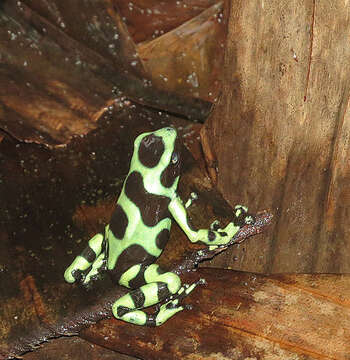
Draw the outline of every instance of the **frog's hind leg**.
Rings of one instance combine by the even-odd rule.
[[[65,270],[64,277],[67,282],[72,283],[83,278],[83,283],[85,284],[89,282],[92,276],[96,275],[98,271],[103,265],[105,256],[104,251],[105,244],[104,237],[100,232],[93,237],[89,240],[88,245],[81,254],[77,256],[69,267]],[[90,268],[91,268],[87,275],[83,276],[84,272]]]
[[[157,264],[153,264],[142,270],[140,267],[140,271],[144,271],[144,276],[145,284],[123,296],[114,303],[112,307],[113,314],[117,318],[127,322],[139,325],[158,326],[162,324],[178,312],[184,309],[184,306],[180,305],[180,301],[185,297],[196,287],[197,283],[187,286],[188,285],[181,286],[181,281],[178,275],[172,272],[163,272]],[[157,311],[153,314],[148,314],[140,309],[142,309],[159,303],[170,298],[165,304],[161,305]]]

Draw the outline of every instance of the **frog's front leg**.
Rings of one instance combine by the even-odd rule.
[[[180,304],[180,300],[191,292],[199,282],[194,284],[181,286],[181,281],[178,275],[172,272],[163,272],[161,268],[156,264],[152,264],[145,268],[141,264],[137,264],[127,271],[135,274],[143,271],[143,276],[145,280],[145,284],[121,297],[113,304],[112,309],[114,316],[118,319],[138,325],[157,326],[162,324],[178,312],[185,308]],[[153,314],[149,314],[141,310],[142,309],[160,303],[166,299],[169,299],[166,303],[160,306],[158,310]],[[120,280],[120,285],[128,286],[129,281],[123,280],[123,276]]]
[[[242,226],[254,223],[254,218],[248,213],[248,209],[246,207],[238,205],[235,207],[234,218],[226,227],[222,229],[218,228],[218,222],[214,221],[210,229],[201,229],[197,230],[189,223],[186,208],[179,196],[175,196],[169,204],[169,210],[174,218],[189,238],[191,242],[197,242],[199,241],[211,246],[223,245],[228,244]]]
[[[80,279],[85,286],[90,281],[92,277],[96,276],[100,271],[105,261],[106,255],[106,242],[104,238],[103,234],[99,233],[93,237],[89,240],[88,245],[81,254],[77,256],[69,267],[65,270],[64,277],[67,282],[72,283]]]

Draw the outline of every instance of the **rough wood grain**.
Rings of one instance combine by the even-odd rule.
[[[86,360],[138,360],[133,357],[116,353],[117,352],[95,345],[77,337],[61,338],[49,343],[33,352],[25,354],[21,359],[26,360],[48,360],[60,358],[60,359],[79,360],[83,359]]]
[[[220,1],[215,4],[195,17],[173,30],[161,36],[154,40],[139,44],[137,48],[138,52],[146,70],[152,79],[152,83],[160,89],[166,90],[191,97],[198,97],[210,101],[215,101],[221,89],[221,82],[223,59],[227,24],[224,20],[223,13],[224,1]]]
[[[197,288],[185,302],[194,306],[191,310],[185,311],[172,319],[166,324],[158,328],[149,328],[136,326],[113,319],[102,321],[81,332],[79,336],[91,342],[107,348],[144,359],[213,359],[217,358],[241,360],[251,358],[262,360],[278,359],[297,360],[315,359],[324,360],[350,360],[350,352],[350,275],[294,274],[264,276],[258,274],[203,268],[195,272],[186,273],[184,280],[189,283],[204,277],[206,284]],[[59,328],[56,336],[69,334],[69,329],[73,329],[76,320],[80,318],[91,324],[93,316],[100,315],[98,309],[105,300],[100,298],[94,306],[86,311],[74,314]],[[54,325],[46,322],[47,318],[40,318],[41,314],[37,313],[41,328],[46,325],[47,334],[54,330]],[[8,355],[5,348],[0,348],[0,359],[7,359]],[[113,302],[112,291],[108,297],[108,303]],[[40,302],[32,305],[39,311]]]
[[[349,90],[350,48],[348,42],[350,34],[350,8],[347,2],[338,0],[330,2],[310,0],[274,1],[255,2],[237,1],[231,2],[222,98],[202,133],[206,152],[211,166],[211,174],[216,168],[218,187],[232,204],[243,203],[254,209],[269,208],[276,216],[275,227],[265,234],[265,239],[258,243],[249,243],[238,255],[239,262],[232,263],[232,254],[223,255],[214,265],[224,265],[239,269],[262,272],[323,272],[344,273],[350,271],[348,256],[350,249],[350,173],[349,160],[350,116],[348,108]]]
[[[218,0],[183,0],[179,1],[169,0],[162,1],[156,0],[134,0],[131,2],[128,0],[112,0],[113,4],[119,9],[122,16],[135,43],[146,42],[156,38],[174,29],[189,20],[195,17],[208,8],[218,2]]]
[[[200,269],[197,273],[188,275],[189,282],[199,277],[205,278],[208,284],[196,290],[186,301],[193,305],[193,309],[175,317],[162,327],[149,329],[129,325],[113,319],[103,321],[81,333],[81,337],[97,344],[128,354],[150,360],[155,359],[256,359],[263,360],[272,359],[295,360],[317,359],[322,360],[329,359],[346,360],[350,359],[350,310],[348,300],[350,296],[350,276],[324,275],[292,275],[264,277],[260,275],[214,269]],[[334,289],[332,294],[327,293],[330,286]]]

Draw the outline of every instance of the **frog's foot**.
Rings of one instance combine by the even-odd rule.
[[[189,233],[189,239],[193,242],[200,241],[208,245],[210,250],[214,250],[218,247],[227,247],[237,233],[243,226],[253,224],[255,220],[253,216],[248,213],[248,209],[245,207],[240,205],[236,205],[234,212],[234,217],[232,221],[228,223],[227,227],[221,228],[218,221],[215,221],[211,224],[210,229],[201,229],[197,231],[191,230]]]
[[[106,258],[105,253],[101,253],[96,259],[89,270],[86,274],[84,274],[82,282],[83,285],[87,285],[91,280],[94,280],[98,278],[101,272],[101,271],[105,269]]]
[[[248,213],[248,208],[244,206],[240,205],[236,205],[234,211],[234,218],[233,222],[235,226],[243,227],[245,225],[249,225],[253,224],[255,220],[253,216],[252,215]],[[210,226],[210,230],[215,232],[225,232],[225,230],[220,227],[220,223],[218,220],[214,220],[211,224]]]
[[[102,267],[105,256],[104,251],[104,237],[101,233],[97,233],[94,237],[90,239],[88,245],[81,254],[76,257],[72,263],[66,270],[64,274],[64,277],[67,282],[72,283],[76,281],[81,281],[85,284],[92,279],[92,277],[96,275],[98,271]]]
[[[164,304],[162,305],[158,305],[158,311],[162,306],[173,303],[177,304],[183,300],[186,297],[194,290],[197,285],[202,285],[206,284],[206,280],[202,278],[196,282],[192,284],[183,284],[183,285],[178,291],[178,292],[170,296],[164,300]]]
[[[170,297],[170,300],[166,301],[153,316],[154,317],[153,326],[159,326],[161,325],[178,312],[186,309],[190,310],[193,307],[190,305],[181,305],[180,302],[186,297],[195,289],[197,285],[206,284],[205,279],[200,279],[200,280],[190,285],[189,284],[185,284],[180,288],[178,292]]]
[[[153,316],[154,319],[152,324],[149,324],[155,326],[160,326],[161,325],[177,313],[183,310],[184,310],[184,306],[180,305],[180,301],[179,299],[175,299],[168,302],[160,306],[159,311],[154,315]]]
[[[191,285],[185,285],[181,286],[181,279],[174,273],[168,272],[162,273],[157,264],[151,264],[145,271],[144,276],[146,280],[152,274],[151,278],[154,278],[155,282],[148,283],[128,293],[116,300],[112,307],[113,315],[118,319],[138,325],[157,326],[162,324],[178,312],[186,308],[180,304],[180,301],[191,293],[198,284],[205,283],[202,279]],[[158,304],[164,301],[166,303],[156,308],[155,314],[148,314],[141,309]]]
[[[242,227],[246,225],[250,225],[254,224],[255,220],[255,219],[252,215],[248,213],[248,208],[244,206],[240,205],[236,205],[235,208],[234,212],[235,216],[234,223],[237,227],[238,226]]]
[[[194,290],[197,285],[202,285],[206,284],[206,283],[205,279],[202,278],[197,281],[191,284],[183,284],[183,285],[177,292],[166,299],[165,298],[165,303],[171,302],[172,301],[177,300],[181,301],[186,297]]]
[[[104,252],[100,254],[88,268],[84,270],[75,268],[71,269],[69,268],[71,268],[73,264],[66,270],[65,275],[65,277],[67,273],[72,275],[73,278],[84,286],[89,286],[91,282],[92,281],[97,279],[103,270],[105,270],[106,258],[106,257]]]
[[[220,228],[220,223],[216,220],[211,224],[210,229],[210,234],[212,239],[218,243],[216,244],[209,244],[209,250],[214,250],[218,248],[227,248],[228,245],[240,228],[246,225],[254,224],[255,219],[252,215],[248,213],[248,207],[240,205],[235,206],[234,217],[233,221],[228,224],[224,229]]]
[[[141,310],[132,310],[128,307],[118,306],[117,312],[115,305],[112,307],[113,313],[115,317],[127,322],[138,325],[143,325],[153,327],[161,325],[173,316],[178,312],[183,310],[184,306],[179,306],[179,300],[177,299],[168,302],[162,305],[156,313],[152,314],[148,314]]]

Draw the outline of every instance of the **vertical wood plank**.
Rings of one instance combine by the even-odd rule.
[[[350,9],[344,1],[273,1],[252,2],[236,1],[231,4],[228,40],[225,59],[223,96],[202,134],[208,138],[217,159],[218,187],[232,204],[244,203],[254,210],[269,208],[276,214],[274,227],[260,239],[254,239],[245,244],[245,251],[232,249],[225,259],[218,259],[216,265],[225,265],[235,269],[264,272],[338,272],[349,271],[350,266],[342,251],[350,245],[345,217],[349,214],[349,205],[339,201],[341,196],[350,198],[344,184],[349,175],[348,155],[349,119],[346,112],[349,95],[350,48],[348,42],[350,34]],[[238,256],[238,262],[232,261],[234,255]],[[334,224],[331,231],[326,224]],[[339,209],[340,202],[343,210]]]

